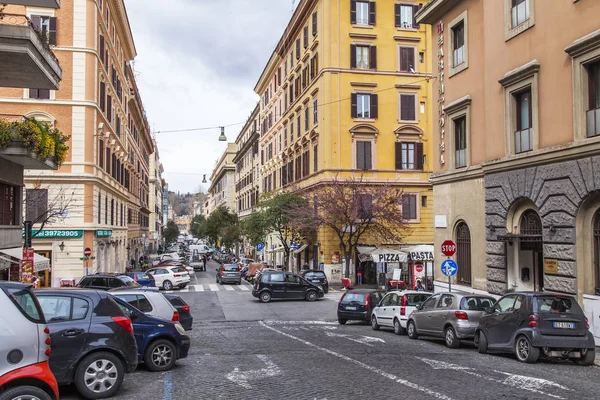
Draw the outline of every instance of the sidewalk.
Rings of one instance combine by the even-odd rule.
[[[596,354],[595,365],[600,367],[600,347],[596,347]]]

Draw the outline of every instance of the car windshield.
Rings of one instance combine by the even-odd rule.
[[[583,312],[574,298],[566,296],[536,296],[535,300],[537,305],[537,309],[539,313],[561,313],[582,314]]]
[[[356,302],[363,303],[365,302],[365,298],[367,294],[365,293],[349,292],[342,298],[341,302],[342,304]]]
[[[238,266],[235,264],[227,264],[223,265],[224,270],[230,272],[237,272],[238,270]]]
[[[314,279],[322,279],[326,277],[324,273],[322,272],[308,272],[304,274],[304,278],[309,279],[307,280]]]
[[[118,279],[126,285],[126,286],[131,287],[138,287],[140,286],[135,280],[130,277],[125,275],[120,275],[122,276],[118,276]]]
[[[43,314],[39,305],[31,291],[27,289],[6,288],[5,292],[11,300],[23,314],[25,316],[30,320],[37,323],[45,323]]]
[[[470,296],[472,297],[464,297],[461,302],[460,309],[465,310],[483,311],[487,307],[491,307],[495,304],[495,299],[490,297]]]
[[[415,294],[406,294],[406,305],[414,307],[422,303],[430,297],[430,294],[424,293],[419,293]]]

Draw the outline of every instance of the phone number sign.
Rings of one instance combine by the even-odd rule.
[[[42,230],[40,231],[36,231],[32,232],[32,236],[34,239],[41,238],[79,238],[83,236],[83,230]],[[23,234],[24,237],[24,231]]]

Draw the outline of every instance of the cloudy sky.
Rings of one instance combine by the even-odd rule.
[[[227,125],[245,121],[258,101],[253,89],[258,79],[292,14],[292,0],[125,0],[138,55],[134,65],[141,94],[152,130],[156,132],[163,131]],[[225,142],[218,142],[219,129],[180,133],[159,133],[155,135],[170,191],[193,192],[200,186],[209,187],[201,184],[203,173],[209,177],[217,160],[226,147]],[[225,129],[228,141],[234,142],[243,124]]]

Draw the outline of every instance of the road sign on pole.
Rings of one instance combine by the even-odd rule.
[[[455,243],[451,240],[447,240],[442,243],[441,250],[444,255],[448,257],[449,257],[453,256],[456,252],[457,247]]]
[[[458,270],[458,266],[455,261],[454,261],[450,259],[446,259],[448,260],[443,261],[441,265],[441,269],[443,274],[448,277],[448,287],[450,293],[451,291],[451,277],[456,274]]]
[[[86,248],[84,251],[84,256],[87,257],[91,256],[92,252],[90,248]]]
[[[260,243],[257,246],[257,250],[260,251],[262,251],[264,248],[264,244]]]

